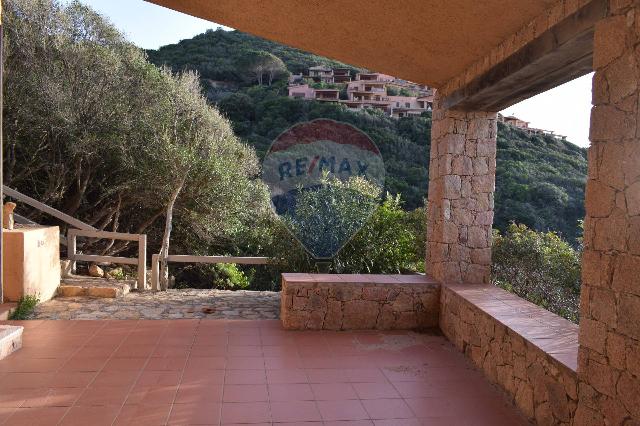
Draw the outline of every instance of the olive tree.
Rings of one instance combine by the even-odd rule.
[[[266,192],[257,178],[258,164],[254,152],[236,139],[227,120],[205,102],[195,74],[174,74],[150,64],[142,51],[127,41],[110,23],[89,8],[77,2],[64,5],[55,0],[8,0],[4,2],[5,45],[4,160],[5,184],[101,229],[123,232],[147,233],[152,250],[161,249],[167,255],[169,238],[176,239],[181,250],[201,250],[214,243],[224,247],[252,220],[251,216],[267,209]],[[99,246],[103,253],[113,254],[128,250],[127,241],[117,245],[112,242]],[[28,216],[37,221],[49,220],[31,211]]]

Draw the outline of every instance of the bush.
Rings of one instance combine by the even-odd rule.
[[[228,290],[245,289],[249,287],[253,276],[252,272],[247,275],[234,264],[199,264],[178,268],[176,274],[176,288],[222,289]]]
[[[493,279],[495,284],[574,322],[579,322],[579,306],[581,265],[580,261],[581,253],[563,240],[554,232],[537,232],[524,226],[511,223],[504,235],[494,230],[493,253]]]
[[[404,211],[400,197],[387,194],[383,202],[377,205],[374,212],[366,221],[364,225],[340,250],[335,257],[319,264],[314,259],[292,235],[285,227],[283,222],[274,217],[271,227],[272,234],[268,251],[266,255],[279,260],[269,268],[272,274],[269,278],[270,287],[261,282],[262,288],[279,289],[279,272],[316,272],[345,273],[401,273],[424,270],[426,225],[425,209],[421,208],[410,212]],[[359,217],[358,209],[343,209],[340,214],[351,214]],[[310,192],[307,197],[320,197],[321,192]],[[266,273],[260,277],[266,279]]]
[[[39,301],[39,297],[32,295],[25,295],[20,298],[14,311],[10,314],[9,319],[12,320],[24,320],[29,319],[36,306]]]

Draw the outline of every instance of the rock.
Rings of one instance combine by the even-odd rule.
[[[72,266],[73,262],[70,260],[66,259],[62,259],[60,262],[61,266],[61,278],[66,278],[71,276],[73,271],[72,270]]]
[[[89,276],[96,277],[104,277],[104,271],[100,267],[95,264],[91,264],[88,270]]]
[[[14,219],[13,212],[16,206],[16,204],[12,202],[6,202],[3,207],[3,215],[2,224],[4,229],[13,230],[14,228]]]

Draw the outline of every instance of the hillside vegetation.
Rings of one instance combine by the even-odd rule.
[[[386,166],[386,190],[393,194],[401,194],[404,209],[411,210],[423,205],[427,193],[431,119],[429,114],[416,118],[393,119],[375,112],[353,112],[340,105],[293,99],[287,97],[285,73],[281,75],[271,85],[259,84],[248,76],[248,64],[252,64],[265,54],[273,55],[280,59],[290,73],[299,73],[314,65],[345,66],[337,62],[240,32],[210,31],[179,43],[148,52],[149,59],[156,64],[169,66],[175,71],[194,70],[200,73],[206,95],[230,120],[237,135],[255,148],[260,157],[266,152],[274,138],[290,126],[298,122],[322,117],[348,122],[367,132],[381,150]],[[495,227],[505,231],[512,220],[540,231],[556,231],[573,245],[580,234],[578,223],[584,216],[583,200],[586,177],[586,150],[549,136],[530,136],[520,130],[507,126],[499,125]]]

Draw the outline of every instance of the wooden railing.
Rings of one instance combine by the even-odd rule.
[[[3,191],[6,195],[52,216],[72,226],[68,231],[66,241],[68,258],[72,262],[71,269],[75,271],[75,262],[79,261],[94,262],[106,262],[138,266],[138,275],[136,287],[141,290],[147,289],[146,276],[146,235],[101,231],[77,219],[8,187],[3,185]],[[138,258],[82,254],[77,253],[77,237],[133,241],[138,241]],[[267,265],[271,258],[263,257],[206,256],[176,255],[168,255],[166,261],[176,263],[202,263],[206,264],[229,263],[252,265]],[[166,290],[166,288],[160,288],[159,270],[160,254],[152,254],[151,290]],[[19,218],[25,222],[30,221],[25,218]]]
[[[75,270],[75,261],[100,262],[107,262],[119,264],[137,265],[138,269],[137,274],[138,278],[135,288],[142,290],[146,288],[146,234],[134,234],[114,232],[85,230],[73,229],[69,229],[67,234],[68,252],[68,257],[72,264],[71,269]],[[138,241],[138,258],[133,258],[110,256],[79,254],[76,251],[76,243],[77,237],[81,237],[105,239],[117,240]]]
[[[138,265],[138,277],[136,287],[142,290],[146,288],[146,235],[101,231],[96,228],[58,210],[38,201],[11,188],[3,185],[3,194],[56,218],[72,226],[68,230],[66,239],[61,236],[61,243],[67,245],[67,257],[72,262],[71,270],[75,272],[75,262],[79,261],[96,262],[109,262],[119,264]],[[81,254],[77,253],[76,237],[82,237],[104,239],[134,241],[138,241],[138,257],[134,258]],[[35,225],[33,221],[18,215],[14,215],[19,223]]]
[[[222,256],[202,256],[180,255],[169,255],[166,259],[167,262],[184,263],[203,263],[207,264],[228,263],[255,265],[267,265],[271,259],[267,257],[244,257]],[[158,254],[152,254],[151,290],[166,290],[166,288],[161,288],[160,283],[159,271],[160,255]]]
[[[96,228],[58,210],[36,200],[13,189],[3,185],[3,194],[23,203],[29,205],[62,221],[72,226],[81,230],[99,231]]]

